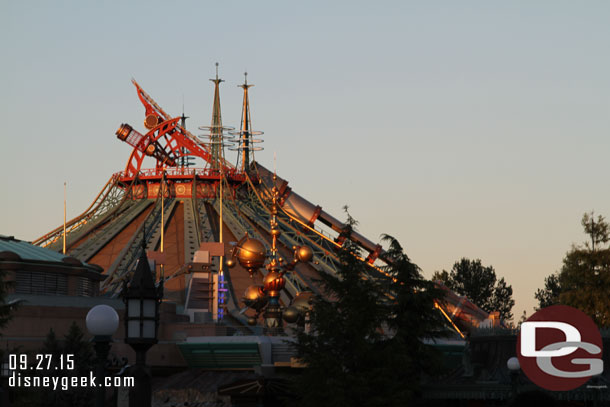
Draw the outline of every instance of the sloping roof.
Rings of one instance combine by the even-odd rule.
[[[84,308],[88,309],[101,304],[109,305],[116,310],[124,310],[125,306],[122,299],[102,297],[88,297],[61,295],[52,295],[30,294],[14,293],[6,295],[6,302],[9,303],[12,301],[23,301],[25,305],[32,306],[57,307]]]
[[[66,256],[60,253],[37,246],[33,245],[30,243],[16,239],[12,236],[0,235],[0,252],[5,251],[10,251],[15,253],[25,260],[48,261],[61,262]]]

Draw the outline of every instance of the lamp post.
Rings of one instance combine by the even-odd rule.
[[[96,392],[96,407],[104,407],[105,401],[106,390],[104,386],[105,376],[106,378],[105,366],[110,348],[112,339],[112,335],[116,332],[119,324],[119,317],[116,311],[111,306],[101,304],[94,307],[89,311],[86,317],[86,325],[89,332],[94,336],[93,341],[96,354],[96,377],[98,381]]]
[[[507,367],[510,373],[512,396],[516,397],[517,393],[518,377],[520,369],[520,365],[519,361],[517,357],[512,357],[507,360]]]
[[[135,271],[130,282],[129,286],[124,286],[122,296],[126,305],[125,330],[125,343],[129,344],[136,353],[136,364],[130,368],[130,374],[134,377],[135,387],[130,390],[129,405],[133,407],[151,407],[152,398],[151,375],[150,370],[146,365],[146,353],[150,347],[157,343],[157,334],[159,319],[159,304],[163,297],[163,281],[155,287],[155,279],[147,258],[145,250],[143,250]]]

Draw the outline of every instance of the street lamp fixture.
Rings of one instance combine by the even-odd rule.
[[[163,295],[163,281],[157,287],[145,250],[143,250],[129,285],[125,285],[122,292],[123,300],[126,306],[125,317],[125,342],[131,346],[136,353],[136,364],[130,369],[135,381],[135,387],[130,391],[129,406],[147,407],[151,405],[152,398],[151,375],[150,370],[146,365],[146,353],[150,347],[157,343],[157,339],[159,319],[159,308]]]
[[[507,367],[509,371],[510,375],[512,392],[513,397],[516,397],[518,390],[517,385],[518,387],[518,378],[520,370],[520,363],[517,357],[512,357],[507,360]]]
[[[103,385],[106,375],[105,367],[111,345],[112,336],[117,330],[119,323],[119,317],[116,311],[112,307],[102,304],[94,307],[89,311],[86,317],[86,325],[88,330],[94,337],[93,339],[97,362],[96,371],[96,376],[99,384],[96,390],[96,407],[104,407],[106,392]]]

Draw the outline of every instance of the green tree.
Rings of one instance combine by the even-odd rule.
[[[559,296],[561,292],[561,289],[559,281],[559,274],[553,274],[545,278],[545,285],[543,289],[538,289],[535,294],[535,298],[538,300],[539,304],[537,309],[541,309],[549,306],[554,305],[559,303]]]
[[[545,278],[545,287],[536,291],[535,295],[541,308],[558,303],[575,307],[586,313],[601,327],[610,327],[610,284],[610,248],[606,245],[610,241],[609,234],[610,226],[603,216],[594,217],[594,211],[583,215],[581,221],[584,231],[588,236],[588,240],[581,246],[573,245],[564,258],[562,267],[558,273]]]
[[[608,294],[610,290],[610,249],[585,249],[573,248],[566,256],[560,274],[560,282],[561,292],[559,296],[559,302],[580,309],[592,318],[600,327],[610,327],[610,298]]]
[[[375,405],[379,402],[367,404],[366,400],[371,400],[372,395],[379,397],[384,395],[375,391],[375,387],[384,385],[384,376],[379,374],[385,368],[378,356],[382,338],[379,326],[385,315],[379,288],[373,279],[361,277],[366,274],[365,265],[350,253],[359,251],[348,239],[345,248],[338,253],[340,264],[337,276],[321,272],[321,283],[325,296],[316,298],[309,319],[310,332],[298,331],[296,348],[299,356],[307,366],[299,377],[294,390],[297,396],[295,404],[299,406],[338,406]]]
[[[41,354],[50,354],[53,356],[53,360],[55,360],[57,355],[61,354],[60,346],[53,328],[50,329],[46,337],[42,347],[40,351]]]
[[[91,343],[84,338],[84,333],[74,321],[70,327],[68,333],[66,334],[62,350],[64,354],[73,354],[76,362],[75,369],[78,373],[87,373],[94,368],[94,361],[95,355]]]
[[[441,313],[434,309],[437,303],[444,295],[443,291],[435,287],[434,283],[423,278],[419,266],[412,263],[397,240],[389,235],[384,235],[383,240],[389,244],[386,254],[391,263],[385,269],[392,278],[389,291],[394,295],[395,300],[389,303],[389,317],[387,325],[394,334],[388,341],[387,352],[387,362],[394,380],[390,380],[391,387],[390,392],[395,396],[393,400],[397,405],[404,405],[418,393],[419,383],[418,379],[423,374],[433,376],[441,371],[441,356],[437,349],[430,345],[430,340],[444,336],[446,332],[446,321]]]
[[[496,283],[494,288],[493,295],[491,301],[490,309],[493,311],[499,311],[500,317],[508,321],[513,319],[512,309],[514,306],[515,302],[512,297],[513,291],[512,286],[508,285],[503,277]]]
[[[64,338],[61,342],[57,340],[54,330],[50,330],[39,353],[51,354],[53,363],[50,369],[42,372],[43,375],[72,377],[79,376],[88,376],[90,371],[94,370],[94,353],[90,342],[84,338],[84,334],[77,324],[73,322]],[[72,387],[67,390],[56,391],[50,390],[43,390],[42,395],[45,406],[52,407],[68,406],[73,407],[82,407],[91,406],[93,402],[93,389],[90,388]],[[66,370],[64,361],[64,370],[56,370],[61,368],[59,361],[62,354],[65,362],[67,355],[73,355],[74,365],[74,369]]]
[[[514,305],[512,286],[508,285],[503,277],[498,282],[494,268],[491,266],[483,266],[480,259],[474,260],[470,260],[465,257],[454,263],[451,271],[435,272],[432,279],[443,281],[446,286],[456,292],[457,294],[464,295],[475,304],[488,312],[498,311],[502,319],[509,320],[513,318],[512,309]]]
[[[389,256],[395,261],[386,271],[397,280],[386,278],[372,278],[369,267],[353,255],[360,251],[349,239],[338,252],[339,264],[337,275],[322,273],[320,282],[324,295],[315,299],[308,323],[310,331],[298,330],[295,348],[306,367],[294,383],[293,391],[296,396],[294,404],[298,406],[403,406],[416,395],[421,373],[434,370],[435,351],[421,341],[440,332],[444,326],[440,314],[434,308],[435,288],[423,279],[417,266],[413,265],[393,238],[387,237],[390,242]],[[355,223],[348,215],[348,234]]]
[[[52,363],[49,369],[41,372],[42,375],[56,375],[55,368],[58,368],[57,363],[62,352],[62,347],[57,338],[54,330],[52,327],[49,331],[41,348],[39,354],[50,354]],[[43,398],[45,401],[45,405],[54,406],[58,405],[58,399],[60,392],[49,390],[43,390]]]
[[[449,273],[445,270],[441,270],[443,271],[435,271],[432,278],[432,281],[440,281],[447,285],[450,280],[450,276]]]
[[[604,217],[599,214],[596,221],[594,211],[584,214],[581,222],[586,234],[591,238],[591,246],[588,242],[584,243],[586,247],[590,248],[592,252],[596,252],[596,245],[598,248],[600,244],[604,244],[610,241],[609,226]]]

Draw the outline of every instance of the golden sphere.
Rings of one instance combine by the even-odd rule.
[[[266,248],[261,242],[255,239],[248,238],[240,245],[236,247],[236,256],[239,264],[250,272],[252,272],[260,267],[264,264],[266,257]]]
[[[244,300],[256,301],[257,300],[263,297],[264,297],[263,287],[259,285],[250,285],[245,291],[244,296]]]
[[[311,310],[313,301],[314,293],[312,292],[306,291],[298,294],[293,300],[291,306],[296,308],[299,312],[306,312]]]
[[[226,262],[227,267],[231,268],[235,267],[236,263],[235,260],[231,259],[228,259]]]
[[[265,277],[263,283],[264,289],[271,297],[278,296],[280,291],[284,288],[285,284],[285,280],[279,273],[275,271],[270,271]]]
[[[296,323],[300,315],[298,310],[294,307],[293,306],[289,306],[284,310],[282,315],[284,320],[289,323]]]
[[[271,235],[277,237],[281,235],[281,231],[278,229],[272,229],[271,231]]]
[[[266,304],[268,300],[266,296],[262,286],[258,285],[250,285],[246,290],[242,299],[245,305],[256,310],[262,309]]]
[[[299,261],[304,262],[309,262],[313,257],[313,252],[311,248],[307,246],[300,246],[296,251],[296,257]]]

